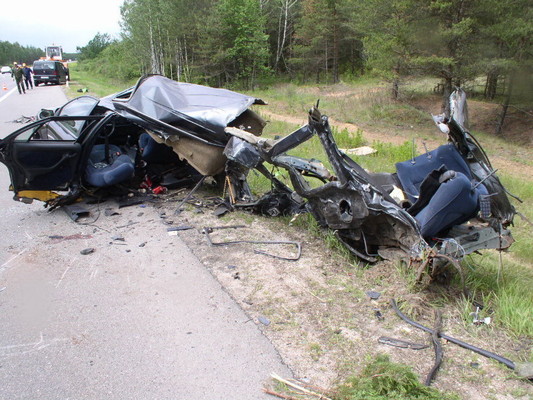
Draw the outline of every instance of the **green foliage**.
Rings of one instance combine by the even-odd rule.
[[[221,31],[217,32],[219,38],[215,48],[220,60],[224,65],[226,77],[230,82],[235,80],[242,81],[247,88],[252,88],[258,76],[268,73],[267,63],[269,55],[268,50],[268,37],[265,33],[265,19],[261,12],[260,3],[255,0],[222,0],[217,3],[215,10],[217,23],[217,28]]]
[[[103,34],[97,33],[94,38],[89,41],[88,44],[82,47],[76,47],[79,52],[78,60],[80,61],[94,59],[100,55],[112,42],[110,35],[105,33]]]
[[[86,68],[86,63],[83,69],[78,62],[69,64],[71,79],[67,92],[69,98],[71,98],[87,94],[79,92],[76,90],[85,88],[89,90],[88,94],[97,97],[103,97],[123,90],[134,85],[137,79],[138,78],[128,81],[124,81],[124,79],[116,79],[102,76],[100,73],[94,72]]]
[[[339,389],[339,393],[338,400],[387,400],[391,399],[400,400],[449,400],[460,399],[457,395],[441,392],[436,389],[425,386],[421,383],[419,377],[407,366],[391,362],[387,355],[377,355],[375,359],[367,364],[359,376],[355,376],[348,379]]]
[[[481,255],[473,255],[469,257],[468,261],[471,268],[467,270],[467,287],[475,294],[482,296],[486,302],[484,308],[493,310],[491,317],[494,325],[505,328],[514,335],[529,338],[533,338],[533,318],[531,318],[531,304],[533,304],[533,294],[530,289],[533,285],[533,273],[530,269],[504,255],[501,266],[498,254],[494,252],[485,252]]]
[[[130,41],[123,40],[111,43],[93,59],[84,59],[78,63],[78,70],[87,72],[94,75],[98,75],[121,82],[128,82],[132,80],[137,79],[142,75],[141,71],[142,67],[138,57],[134,57]]]
[[[16,62],[20,64],[25,63],[29,65],[33,64],[34,61],[45,55],[43,49],[36,48],[31,46],[21,46],[18,42],[12,43],[5,41],[0,41],[0,65],[12,65],[13,62]]]

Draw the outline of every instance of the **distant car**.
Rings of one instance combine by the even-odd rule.
[[[8,73],[6,74],[11,74],[11,68],[8,66],[4,66],[0,68],[2,69],[0,70],[2,74]]]
[[[68,71],[61,62],[57,61],[41,61],[35,61],[33,65],[34,83],[37,87],[40,83],[61,84],[65,83],[68,79]]]

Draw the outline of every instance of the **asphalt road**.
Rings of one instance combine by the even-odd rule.
[[[94,223],[85,225],[74,223],[62,210],[50,213],[38,202],[28,205],[12,201],[7,168],[0,164],[0,337],[0,399],[141,399],[234,400],[270,399],[261,389],[272,371],[288,378],[291,374],[276,351],[257,326],[236,304],[177,236],[169,236],[155,209],[149,205],[119,209],[120,215],[106,216],[99,209],[93,208]],[[20,96],[11,81],[11,87],[0,92],[0,139],[24,125],[10,122],[22,116],[33,116],[43,107],[56,107],[67,101],[61,87],[38,87]],[[94,253],[82,256],[80,250],[93,247]],[[120,245],[111,238],[118,235],[124,238]],[[116,203],[99,206],[116,208]]]

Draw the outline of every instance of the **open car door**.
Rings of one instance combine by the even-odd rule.
[[[79,180],[79,165],[82,155],[82,149],[81,136],[78,128],[87,124],[88,120],[93,120],[95,117],[51,117],[36,122],[13,133],[4,139],[0,141],[0,161],[6,165],[9,171],[11,180],[11,188],[14,192],[16,199],[26,201],[33,199],[48,201],[57,196],[52,190],[67,191],[75,181]]]

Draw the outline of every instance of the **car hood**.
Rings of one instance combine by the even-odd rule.
[[[260,117],[248,108],[253,104],[265,104],[262,100],[242,94],[227,90],[208,87],[194,84],[177,82],[159,75],[150,75],[140,79],[136,86],[129,90],[101,100],[101,106],[111,109],[144,127],[164,135],[182,135],[215,145],[224,146],[230,138],[223,130],[244,115],[250,120],[249,126],[264,126]]]

